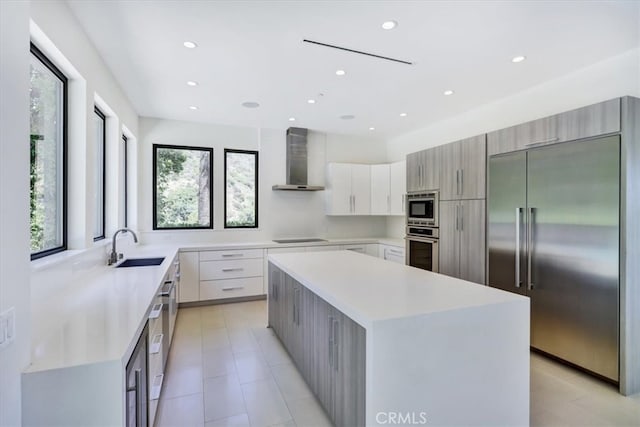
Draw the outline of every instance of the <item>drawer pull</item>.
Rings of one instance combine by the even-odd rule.
[[[155,400],[159,399],[163,381],[164,375],[165,374],[159,374],[154,377],[149,395],[149,399],[151,400]]]
[[[391,254],[400,256],[405,255],[400,251],[391,249],[387,249],[387,252]]]
[[[155,319],[159,317],[162,311],[163,305],[163,303],[159,303],[154,305],[150,313],[148,318],[151,319]]]
[[[241,253],[232,253],[228,254],[222,254],[222,257],[241,257],[244,255]]]
[[[161,346],[163,339],[164,335],[162,334],[158,334],[153,337],[153,339],[149,349],[149,353],[152,354],[156,354],[160,352]]]
[[[223,267],[222,272],[229,272],[238,271],[242,271],[245,269],[243,268],[224,268]]]
[[[226,287],[223,287],[222,290],[225,291],[229,291],[241,289],[244,289],[244,286],[230,286]]]
[[[554,137],[549,139],[525,144],[525,147],[529,147],[536,146],[553,143],[559,141],[559,139],[558,137]]]

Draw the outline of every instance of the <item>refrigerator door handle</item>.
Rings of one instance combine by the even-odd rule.
[[[522,208],[518,207],[515,211],[516,218],[515,225],[515,235],[516,243],[515,241],[516,246],[515,257],[515,287],[517,288],[521,287],[520,272],[520,229],[521,227],[520,220]]]
[[[530,207],[529,210],[528,220],[527,224],[528,228],[527,235],[527,289],[532,290],[534,286],[532,276],[532,267],[533,245],[533,230],[534,212],[534,208]]]

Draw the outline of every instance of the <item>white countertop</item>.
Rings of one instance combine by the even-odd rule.
[[[454,310],[526,299],[525,297],[466,281],[404,265],[389,262],[376,258],[348,251],[274,254],[269,255],[269,260],[299,282],[365,328],[370,328],[374,322],[391,319],[423,315],[436,312]]]
[[[379,238],[356,238],[326,239],[326,241],[314,242],[286,243],[277,243],[273,241],[269,241],[241,243],[210,243],[188,244],[179,245],[181,251],[224,250],[234,249],[271,248],[296,247],[325,246],[360,244],[383,244],[405,248],[405,241],[401,238],[393,238],[381,237]]]
[[[99,266],[67,286],[50,300],[41,312],[32,313],[32,321],[44,330],[41,341],[33,343],[32,362],[25,373],[116,360],[123,360],[131,350],[135,340],[144,325],[148,310],[178,250],[176,246],[154,246],[140,246],[127,252],[127,258],[150,257],[166,257],[160,266],[125,268],[116,268],[112,266]]]
[[[32,323],[39,331],[32,344],[32,362],[25,373],[123,359],[130,353],[143,326],[150,306],[177,251],[188,251],[321,246],[326,245],[371,244],[381,243],[396,246],[404,246],[403,239],[376,238],[343,239],[329,239],[325,242],[291,243],[279,244],[272,241],[247,243],[218,243],[134,246],[126,252],[127,258],[146,257],[166,257],[159,267],[116,268],[104,265],[93,268],[87,273],[56,290],[32,314]]]

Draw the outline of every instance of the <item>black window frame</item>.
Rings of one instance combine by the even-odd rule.
[[[252,150],[230,149],[225,148],[224,151],[224,229],[255,229],[259,227],[259,155],[259,151]],[[227,153],[249,154],[254,155],[255,161],[255,225],[249,226],[244,225],[240,226],[231,226],[227,225]]]
[[[178,145],[156,144],[152,144],[152,166],[153,170],[152,185],[152,214],[153,230],[210,230],[214,229],[214,206],[213,199],[214,193],[213,189],[214,185],[213,179],[214,157],[213,148],[209,147],[183,146]],[[157,220],[157,153],[158,149],[170,149],[204,151],[209,152],[210,158],[209,183],[210,197],[209,203],[210,215],[210,222],[209,226],[186,227],[158,227]]]
[[[94,113],[98,116],[103,120],[102,135],[102,204],[102,234],[98,236],[93,236],[93,242],[99,241],[105,239],[106,235],[106,116],[98,107],[94,105]]]
[[[62,244],[57,247],[48,249],[30,254],[30,260],[34,260],[65,251],[68,247],[68,149],[68,79],[52,61],[32,42],[30,42],[30,53],[35,57],[58,78],[63,82],[62,125],[62,183],[61,187],[62,195]]]
[[[124,171],[124,187],[123,191],[124,195],[123,194],[124,200],[124,225],[123,223],[124,229],[128,227],[128,175],[128,139],[126,135],[122,133],[122,138],[124,157],[124,163],[123,167]]]

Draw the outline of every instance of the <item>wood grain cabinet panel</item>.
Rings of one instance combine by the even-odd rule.
[[[485,284],[485,200],[463,200],[461,201],[440,201],[439,273],[478,283]]]
[[[605,134],[619,132],[621,128],[621,119],[620,100],[619,98],[607,101],[581,108],[556,115],[557,127],[557,134],[558,142],[568,141],[591,137]]]
[[[304,286],[270,263],[269,268],[269,324],[272,328],[291,356],[299,371],[333,422],[337,426],[365,426],[365,367],[366,333],[365,329]]]

